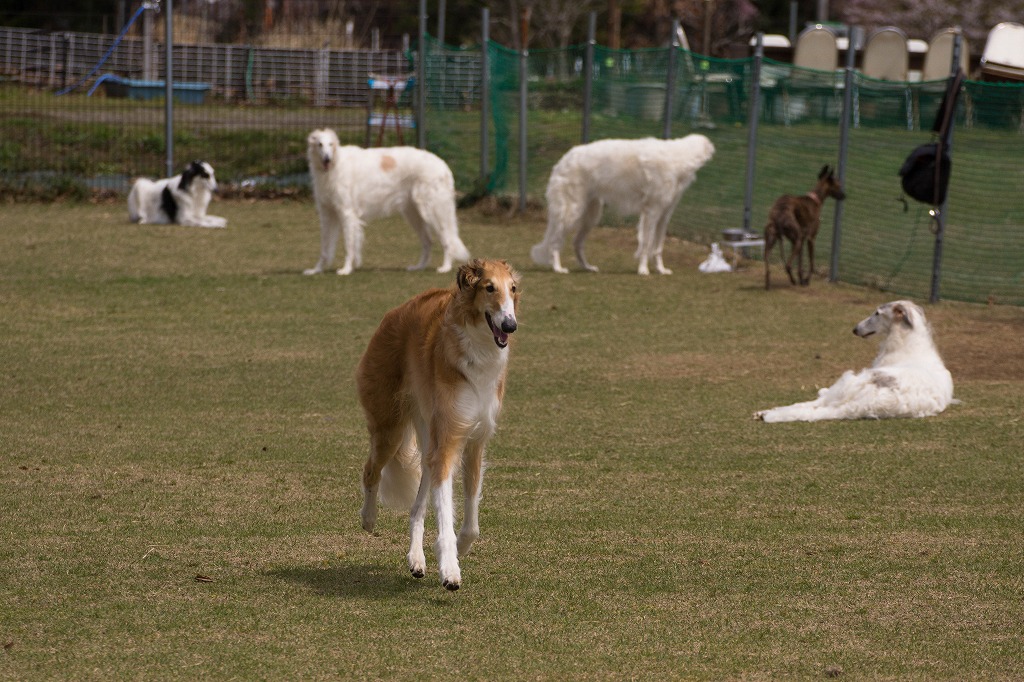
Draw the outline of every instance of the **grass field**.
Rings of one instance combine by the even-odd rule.
[[[126,192],[133,175],[166,175],[163,103],[75,95],[65,97],[0,83],[0,201],[78,198]],[[957,123],[954,165],[941,261],[940,296],[952,300],[1024,305],[1024,205],[1018,200],[1024,181],[1018,161],[1024,154],[1024,139],[1014,118],[1021,112],[1016,87],[974,84],[966,96],[977,105]],[[915,92],[915,114],[920,124],[907,131],[904,96],[870,97],[862,87],[862,125],[851,130],[837,265],[841,280],[926,298],[931,294],[935,260],[934,226],[925,204],[901,202],[898,170],[909,152],[929,138],[928,123],[937,95],[921,85]],[[720,238],[724,229],[762,230],[771,204],[782,193],[806,193],[823,165],[838,163],[840,135],[835,115],[822,122],[810,116],[791,126],[780,121],[780,106],[768,106],[758,132],[749,215],[744,213],[749,136],[746,125],[718,110],[714,129],[692,127],[695,121],[681,113],[670,134],[705,133],[717,147],[714,159],[703,168],[693,189],[684,196],[668,228],[674,236],[707,245]],[[366,144],[364,109],[302,106],[243,106],[212,100],[208,104],[176,107],[174,155],[179,165],[198,157],[212,162],[224,192],[241,196],[308,195],[305,138],[314,127],[335,127],[346,144]],[[552,165],[582,137],[582,95],[568,88],[559,102],[533,98],[527,121],[525,190],[530,206],[541,206]],[[461,195],[480,190],[480,111],[428,110],[426,146],[451,165]],[[514,205],[519,199],[518,91],[504,89],[496,99],[488,139],[491,191]],[[591,118],[591,138],[661,136],[663,123],[597,107]],[[827,271],[833,251],[836,203],[826,205],[816,246],[817,264]],[[535,96],[566,84],[536,84]],[[398,144],[392,133],[384,144]]]
[[[460,214],[463,238],[475,255],[506,257],[522,271],[524,296],[499,433],[491,444],[481,512],[481,539],[463,565],[464,588],[452,594],[442,588],[428,547],[428,577],[417,582],[406,569],[407,517],[385,511],[373,536],[359,529],[359,473],[368,445],[353,386],[353,368],[383,312],[425,288],[450,284],[450,275],[404,272],[419,250],[409,229],[395,220],[371,225],[363,270],[347,278],[298,275],[317,259],[318,233],[312,202],[217,202],[212,212],[230,219],[226,231],[129,225],[122,204],[7,205],[0,231],[0,449],[4,483],[0,503],[0,677],[7,679],[846,679],[1011,680],[1024,678],[1024,468],[1020,445],[1024,436],[1024,309],[947,303],[926,307],[962,403],[926,420],[768,425],[751,420],[753,410],[808,398],[847,368],[870,364],[876,347],[849,330],[890,294],[815,280],[810,287],[763,290],[759,264],[735,274],[700,275],[704,248],[672,240],[665,249],[673,277],[637,277],[630,229],[595,229],[587,251],[603,273],[561,276],[534,268],[526,255],[544,229],[539,216]]]

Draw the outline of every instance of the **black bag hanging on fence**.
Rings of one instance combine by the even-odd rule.
[[[900,169],[901,185],[905,193],[916,200],[934,206],[941,206],[946,198],[951,171],[951,157],[949,150],[951,124],[959,93],[964,77],[963,73],[959,68],[955,75],[951,78],[941,103],[932,129],[937,135],[937,141],[921,145],[914,149],[906,159]]]
[[[938,206],[945,202],[951,170],[951,159],[947,148],[939,149],[939,142],[922,144],[911,152],[899,170],[903,191],[912,198],[923,203]]]

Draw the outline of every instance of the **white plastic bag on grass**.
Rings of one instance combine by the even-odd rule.
[[[698,266],[700,271],[704,273],[725,272],[732,272],[732,267],[725,259],[717,241],[710,246],[712,250],[709,256]]]

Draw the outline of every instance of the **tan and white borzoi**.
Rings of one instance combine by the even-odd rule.
[[[319,260],[315,266],[304,271],[306,275],[319,274],[332,266],[340,233],[344,237],[345,259],[337,274],[345,276],[361,265],[365,223],[370,220],[401,213],[421,239],[422,250],[420,261],[408,269],[419,270],[428,265],[433,239],[439,241],[443,251],[443,261],[437,272],[450,272],[453,260],[466,261],[471,257],[458,232],[453,174],[445,162],[432,153],[412,147],[398,147],[365,149],[354,146],[341,146],[335,132],[330,129],[314,130],[308,137],[308,160],[321,227],[321,246]]]
[[[837,419],[866,419],[926,417],[940,413],[954,401],[952,379],[935,347],[929,327],[921,308],[910,301],[901,300],[883,304],[873,314],[856,325],[853,333],[864,338],[878,333],[882,339],[879,353],[870,367],[855,373],[851,370],[845,372],[834,385],[820,390],[818,399],[757,412],[754,416],[767,422],[810,421]]]
[[[555,272],[568,273],[561,263],[560,252],[567,234],[575,234],[574,243],[576,258],[584,269],[597,272],[597,268],[586,260],[582,246],[588,234],[598,221],[606,202],[623,215],[638,215],[638,247],[634,256],[639,259],[638,274],[649,275],[648,260],[653,259],[655,270],[661,274],[672,274],[663,264],[662,252],[669,221],[683,193],[695,180],[697,171],[711,159],[715,150],[709,139],[701,134],[692,134],[682,138],[670,140],[650,138],[629,140],[609,139],[576,146],[569,150],[552,169],[546,192],[548,216],[548,224],[544,240],[531,248],[531,257],[538,265],[551,265]]]
[[[479,534],[478,507],[481,495],[484,447],[494,433],[505,389],[510,336],[517,328],[519,275],[504,261],[475,260],[459,268],[455,287],[426,291],[385,314],[357,368],[356,382],[370,437],[370,453],[364,467],[362,482],[364,500],[361,515],[363,529],[373,531],[378,514],[378,492],[385,506],[410,508],[410,546],[407,563],[414,577],[423,578],[426,568],[423,547],[424,523],[428,494],[435,508],[439,530],[435,546],[442,585],[452,591],[462,586],[458,557],[466,555]],[[461,467],[465,498],[463,523],[457,539],[454,532],[453,475]]]
[[[207,214],[207,209],[217,185],[213,169],[208,162],[192,161],[180,175],[154,181],[144,178],[136,179],[128,198],[128,209],[130,221],[142,224],[162,224],[175,223],[186,226],[213,228],[225,228],[228,221],[224,218]]]

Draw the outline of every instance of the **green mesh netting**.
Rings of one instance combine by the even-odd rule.
[[[670,136],[704,133],[715,143],[717,153],[682,199],[671,223],[672,234],[704,244],[722,239],[722,230],[742,227],[753,60],[712,59],[677,48],[674,80],[668,83],[670,49],[613,50],[595,46],[593,53],[589,138],[663,136],[666,95],[671,91]],[[933,139],[932,126],[947,82],[885,82],[858,74],[854,75],[838,278],[921,299],[929,296],[935,243],[929,207],[902,197],[897,171],[910,150]],[[996,84],[968,81],[958,104],[942,266],[941,297],[1024,305],[1024,133],[1024,84]],[[844,72],[820,72],[766,59],[762,63],[751,230],[761,231],[771,203],[782,193],[802,194],[812,188],[820,166],[838,162],[844,95]],[[582,142],[586,62],[584,46],[527,52],[526,194],[533,200],[542,201],[550,167],[572,146]],[[465,159],[467,149],[480,150],[480,47],[466,51],[428,42],[428,146],[447,159]],[[490,65],[487,188],[494,193],[519,193],[520,53],[492,43],[486,46]],[[816,252],[817,273],[826,275],[831,256],[834,205],[830,200],[824,211]],[[463,162],[454,169],[460,191],[481,185],[479,164]],[[610,216],[606,223],[632,225],[627,216]],[[470,54],[477,72],[463,66]]]

